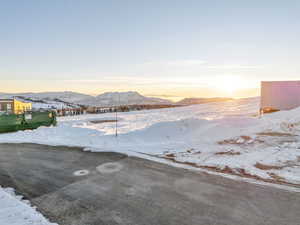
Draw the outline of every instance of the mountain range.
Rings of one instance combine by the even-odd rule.
[[[159,98],[146,97],[135,91],[121,92],[106,92],[97,96],[93,96],[85,94],[74,92],[67,91],[65,92],[51,92],[29,93],[0,93],[0,98],[9,98],[18,97],[25,100],[35,102],[50,103],[57,102],[61,104],[61,102],[65,102],[67,104],[76,104],[90,106],[99,106],[103,107],[121,105],[133,105],[137,104],[142,105],[150,105],[159,104],[172,105],[170,104],[182,105],[201,104],[203,103],[225,101],[232,100],[229,98],[187,98],[175,103],[171,101],[165,99]]]
[[[75,92],[67,91],[63,92],[48,92],[30,93],[32,92],[26,93],[0,93],[0,98],[5,98],[22,97],[34,100],[52,100],[57,99],[68,102],[73,103],[81,100],[92,96],[88,95]]]
[[[24,100],[35,102],[41,102],[46,103],[55,101],[59,102],[63,101],[67,103],[77,104],[89,106],[104,106],[102,107],[111,106],[121,105],[148,104],[173,104],[173,102],[164,99],[147,97],[142,95],[137,92],[132,91],[126,92],[108,92],[95,96],[73,92],[65,91],[67,92],[51,92],[29,93],[0,93],[0,99],[13,98],[20,98]]]
[[[128,92],[107,92],[100,95],[94,97],[92,96],[87,97],[75,102],[76,103],[85,105],[102,106],[107,106],[126,105],[130,105],[141,104],[145,105],[150,104],[172,104],[174,103],[168,100],[157,98],[152,98],[144,96],[134,91],[130,91]]]

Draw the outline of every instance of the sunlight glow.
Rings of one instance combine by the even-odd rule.
[[[224,94],[229,96],[234,97],[235,93],[240,90],[248,88],[248,86],[246,82],[239,77],[237,76],[224,76],[226,77],[219,78],[217,82],[216,83],[216,87],[221,90]]]

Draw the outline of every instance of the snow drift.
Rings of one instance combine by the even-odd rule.
[[[116,126],[114,122],[93,123],[90,121],[112,121],[116,118],[114,114],[89,115],[60,118],[58,126],[50,128],[42,127],[33,131],[27,131],[0,135],[0,142],[25,143],[35,143],[53,145],[79,146],[91,151],[114,151],[142,157],[151,156],[174,162],[211,169],[221,172],[230,172],[239,176],[246,176],[267,181],[285,184],[300,184],[300,172],[299,168],[300,156],[300,108],[289,111],[284,111],[268,115],[261,118],[258,116],[259,98],[245,99],[175,108],[133,112],[120,113],[118,119],[118,138],[114,135]]]

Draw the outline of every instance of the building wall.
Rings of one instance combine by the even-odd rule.
[[[261,84],[261,109],[270,108],[277,110],[289,110],[300,106],[300,81],[263,81]]]
[[[32,104],[30,103],[26,103],[13,99],[15,100],[8,100],[3,99],[5,100],[0,100],[0,111],[3,112],[18,114],[21,114],[25,112],[26,111],[31,111],[32,109]]]
[[[21,114],[27,111],[31,111],[32,109],[32,105],[31,103],[27,103],[16,100],[14,100],[13,106],[13,110],[14,114]]]
[[[12,113],[13,111],[13,100],[0,100],[0,112],[5,112]]]

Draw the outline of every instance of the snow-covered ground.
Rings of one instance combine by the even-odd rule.
[[[44,100],[45,103],[40,103],[32,102],[32,107],[34,110],[47,109],[45,110],[58,109],[67,109],[71,108],[71,107],[64,103],[59,102],[50,100],[46,101]]]
[[[46,219],[40,213],[36,211],[34,207],[31,207],[28,201],[22,200],[22,196],[15,195],[14,190],[10,188],[3,188],[2,189],[0,185],[0,225],[56,225],[58,224],[51,223]]]
[[[279,183],[300,184],[300,125],[300,108],[294,110],[266,115],[261,118],[257,115],[259,107],[259,97],[231,101],[155,110],[119,113],[118,118],[118,137],[114,136],[116,124],[112,122],[104,123],[93,123],[93,121],[115,120],[115,114],[86,115],[73,117],[65,117],[59,118],[58,127],[42,127],[36,130],[5,134],[0,134],[0,142],[23,143],[35,143],[55,145],[81,146],[90,151],[113,151],[145,157],[161,158],[168,161],[221,172]]]

